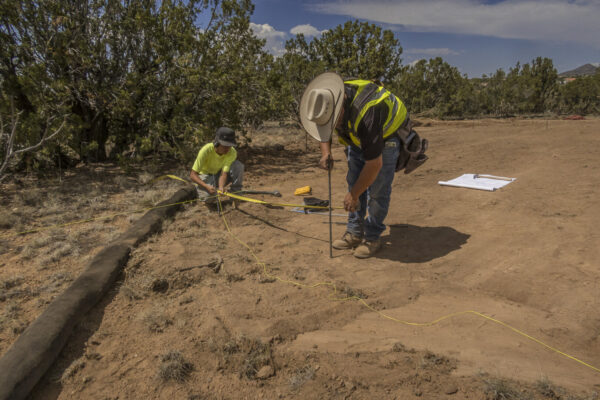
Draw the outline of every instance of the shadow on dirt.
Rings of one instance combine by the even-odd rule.
[[[374,257],[409,263],[421,263],[430,261],[434,259],[442,257],[462,247],[467,241],[470,235],[459,232],[450,227],[422,227],[406,224],[397,224],[395,225],[390,225],[390,234],[381,238],[383,245],[382,250]]]
[[[282,145],[269,145],[271,146],[251,147],[243,148],[238,150],[238,157],[246,166],[253,175],[260,176],[271,174],[283,173],[291,171],[299,171],[308,168],[313,168],[317,166],[319,159],[319,154],[315,152],[308,152],[298,149],[287,149]]]
[[[245,211],[241,209],[238,209],[239,212],[253,219],[261,222],[271,227],[285,232],[292,233],[301,237],[314,240],[323,242],[328,243],[328,240],[323,239],[302,234],[301,232],[291,231],[275,224],[255,214]]]

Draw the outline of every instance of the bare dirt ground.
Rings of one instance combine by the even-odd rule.
[[[600,119],[578,121],[544,120],[425,121],[418,131],[430,140],[429,161],[412,175],[396,174],[382,252],[372,259],[360,261],[346,251],[334,251],[334,259],[329,258],[327,216],[303,214],[246,203],[237,211],[228,207],[224,215],[234,236],[249,245],[264,265],[258,265],[251,253],[228,233],[221,218],[202,204],[191,204],[158,234],[135,250],[117,287],[81,323],[62,354],[32,394],[32,399],[257,399],[295,398],[300,399],[598,399],[600,355],[600,282],[598,273],[600,209]],[[5,352],[18,335],[85,266],[86,261],[141,214],[128,214],[22,236],[8,236],[32,226],[40,226],[138,209],[170,196],[181,183],[163,181],[152,186],[142,185],[153,175],[183,171],[160,170],[152,174],[122,175],[115,166],[92,166],[57,179],[20,181],[2,186],[0,230],[0,354]],[[279,190],[286,202],[301,202],[292,195],[296,187],[312,185],[315,197],[327,198],[327,172],[315,168],[318,158],[316,143],[310,142],[306,153],[304,135],[295,128],[272,125],[253,135],[252,147],[241,155],[246,163],[248,188]],[[368,305],[398,320],[424,323],[455,312],[474,310],[504,322],[589,365],[583,365],[495,323],[472,314],[458,315],[428,327],[412,326],[387,319],[354,300],[335,300],[349,296],[361,297]],[[467,173],[485,173],[519,178],[498,192],[487,192],[440,186],[436,183]],[[334,150],[333,204],[340,205],[345,194],[345,159],[340,146]],[[334,237],[343,234],[345,217],[334,217]],[[328,285],[311,286],[325,282],[337,285],[335,296]]]

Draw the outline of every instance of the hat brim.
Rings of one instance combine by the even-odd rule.
[[[330,140],[337,120],[342,109],[344,97],[344,83],[342,79],[338,74],[331,72],[326,72],[316,77],[309,83],[304,92],[300,104],[300,119],[303,126],[307,133],[312,137],[322,142],[326,142]],[[324,124],[320,125],[308,119],[308,95],[312,89],[327,89],[332,92],[335,103],[335,107],[329,120]]]
[[[221,145],[229,147],[233,147],[237,145],[235,142],[233,142],[222,140],[217,140],[217,143]]]

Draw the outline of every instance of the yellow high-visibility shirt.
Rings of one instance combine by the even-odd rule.
[[[231,165],[237,158],[237,152],[232,146],[226,154],[222,155],[217,154],[213,143],[208,143],[201,148],[195,161],[192,169],[199,174],[203,174],[212,175],[216,174],[220,171],[229,172]]]

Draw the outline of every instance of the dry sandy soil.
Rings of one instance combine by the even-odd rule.
[[[237,210],[227,207],[224,216],[234,236],[228,232],[221,217],[203,204],[190,204],[165,229],[135,250],[116,288],[81,322],[62,354],[31,395],[31,399],[275,399],[279,398],[312,399],[598,399],[600,382],[600,334],[600,283],[598,269],[600,234],[600,119],[580,121],[502,120],[448,122],[425,121],[418,131],[430,140],[429,161],[411,175],[396,174],[382,252],[370,260],[356,260],[349,251],[334,251],[334,259],[329,258],[327,217],[245,203]],[[48,180],[24,179],[2,186],[0,232],[0,354],[5,352],[18,335],[85,267],[86,261],[141,214],[127,214],[17,237],[11,235],[26,228],[137,209],[171,195],[181,183],[162,182],[150,187],[142,184],[153,174],[122,175],[115,166],[90,166]],[[315,197],[327,198],[327,173],[315,167],[318,157],[316,144],[309,141],[306,153],[304,136],[297,128],[272,125],[253,135],[252,147],[241,155],[247,163],[247,187],[281,191],[285,202],[300,202],[292,193],[299,186],[312,185]],[[465,173],[485,173],[519,178],[496,193],[440,186],[436,183]],[[508,328],[473,314],[461,314],[429,326],[411,326],[397,321],[426,323],[442,316],[471,309],[509,324],[558,350],[589,364],[585,365],[549,349]],[[346,165],[341,147],[334,148],[333,204],[340,205],[345,194]],[[335,216],[333,230],[336,237],[343,233],[345,217]],[[364,306],[356,297],[396,320],[390,320]],[[262,264],[237,239],[248,244]]]

